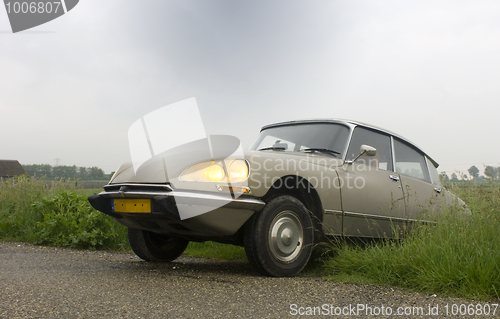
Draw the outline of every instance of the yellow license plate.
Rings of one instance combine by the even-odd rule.
[[[130,213],[151,213],[151,199],[113,199],[113,212]]]

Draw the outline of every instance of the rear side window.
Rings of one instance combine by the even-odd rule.
[[[432,184],[439,186],[442,186],[441,182],[439,178],[439,174],[436,167],[434,165],[430,159],[426,157],[427,166],[429,170],[431,180]]]
[[[381,133],[360,127],[356,127],[353,133],[346,160],[352,160],[359,155],[361,145],[365,144],[374,147],[377,151],[375,156],[362,156],[355,162],[365,163],[365,165],[369,165],[378,169],[389,170],[391,172],[392,168],[391,141],[389,136]]]
[[[429,182],[431,182],[425,156],[421,152],[397,139],[394,139],[395,164],[397,173],[411,177]]]

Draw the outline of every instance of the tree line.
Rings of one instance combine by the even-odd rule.
[[[452,173],[450,178],[445,172],[440,173],[440,179],[442,183],[452,182],[469,181],[471,180],[479,183],[491,181],[500,181],[500,167],[485,166],[484,172],[483,170],[484,175],[480,175],[480,170],[474,165],[468,169],[469,175],[461,173],[459,177],[456,173]]]
[[[28,175],[34,177],[34,176],[39,177],[44,176],[49,179],[67,179],[90,180],[109,180],[113,173],[109,174],[105,174],[101,168],[97,167],[77,167],[76,165],[70,166],[52,166],[48,164],[34,164],[30,165],[23,165],[25,170]]]

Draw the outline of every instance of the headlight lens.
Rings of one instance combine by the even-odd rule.
[[[216,164],[215,165],[209,166],[205,171],[205,176],[208,181],[221,181],[225,176],[223,168],[220,165]]]
[[[233,160],[229,166],[229,170],[228,171],[230,182],[234,183],[243,181],[247,179],[249,175],[249,170],[247,162],[244,160]]]
[[[184,171],[179,178],[182,181],[194,181],[217,182],[225,181],[226,175],[223,165],[227,170],[228,178],[227,182],[232,182],[232,183],[244,181],[248,178],[249,170],[247,162],[244,160],[236,159],[238,160],[226,160],[218,162],[211,161],[209,162],[204,162],[193,165]]]

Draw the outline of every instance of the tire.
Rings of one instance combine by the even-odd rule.
[[[189,241],[182,239],[169,237],[165,235],[154,233],[149,231],[129,228],[128,231],[128,237],[131,248],[137,256],[146,261],[161,262],[169,262],[178,258],[184,251],[188,245]]]
[[[293,276],[299,273],[306,265],[310,258],[314,241],[314,231],[312,221],[309,213],[303,204],[298,199],[284,194],[273,199],[259,212],[254,215],[247,225],[245,231],[244,244],[246,254],[249,260],[263,275],[276,277]]]

